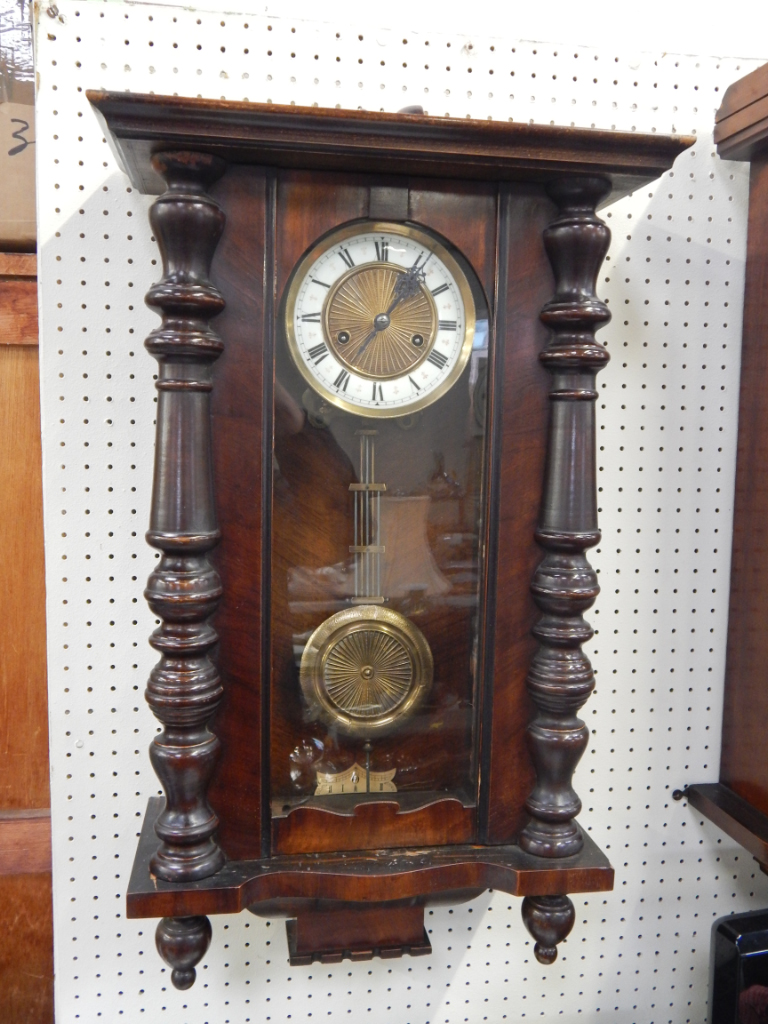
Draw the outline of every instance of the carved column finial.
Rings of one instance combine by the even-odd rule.
[[[594,213],[598,202],[608,193],[611,183],[599,177],[570,177],[554,181],[547,191],[559,207],[558,215],[544,233],[544,244],[555,274],[556,291],[539,316],[553,333],[540,358],[552,377],[549,433],[543,501],[536,538],[546,553],[532,580],[532,594],[543,614],[532,631],[540,645],[532,663],[526,684],[537,712],[527,732],[538,779],[525,806],[532,817],[519,839],[525,852],[555,859],[580,852],[584,840],[574,820],[582,805],[571,784],[573,772],[587,744],[588,730],[576,714],[595,686],[591,664],[580,648],[594,633],[583,617],[599,592],[596,574],[585,557],[585,550],[598,542],[595,448],[595,375],[610,358],[605,348],[594,340],[595,331],[610,320],[610,312],[595,294],[596,278],[610,242],[610,231]]]
[[[213,875],[223,865],[224,855],[212,838],[218,823],[205,794],[221,746],[207,724],[221,700],[222,689],[218,673],[208,654],[218,638],[208,621],[221,597],[221,580],[206,556],[219,540],[214,504],[210,441],[211,366],[224,347],[208,321],[224,309],[224,300],[208,278],[212,257],[224,227],[225,215],[205,190],[225,171],[224,161],[206,154],[177,152],[157,154],[151,162],[169,186],[152,207],[150,218],[163,258],[163,277],[146,295],[147,304],[160,312],[163,321],[144,343],[159,365],[155,468],[150,527],[146,539],[163,554],[149,580],[145,595],[154,613],[162,620],[149,641],[162,654],[149,679],[145,698],[164,728],[151,744],[150,759],[166,793],[166,805],[154,826],[161,843],[150,865],[154,874],[168,881],[188,881]]]

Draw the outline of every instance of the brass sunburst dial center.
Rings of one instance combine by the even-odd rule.
[[[342,276],[329,293],[324,307],[325,334],[335,357],[343,364],[360,376],[379,381],[396,378],[415,369],[427,358],[438,327],[438,318],[434,300],[426,287],[420,284],[401,297],[406,270],[388,263],[373,263],[352,270]]]

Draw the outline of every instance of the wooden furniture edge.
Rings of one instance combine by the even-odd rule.
[[[715,117],[716,124],[735,114],[754,103],[758,99],[768,96],[768,62],[729,85],[723,95],[723,99]]]
[[[768,64],[766,64],[728,86],[715,117],[714,139],[719,156],[724,159],[743,161],[752,159],[758,150],[768,146]]]
[[[154,150],[190,149],[213,153],[231,161],[293,167],[310,157],[315,168],[414,174],[444,174],[446,162],[450,162],[457,177],[496,181],[531,176],[532,172],[564,174],[563,164],[580,174],[601,173],[613,177],[613,200],[659,177],[681,152],[695,143],[695,136],[649,134],[379,112],[276,105],[90,90],[86,93],[119,160],[135,187],[151,194],[161,194],[164,185],[149,164]]]
[[[0,252],[0,277],[5,276],[32,278],[36,278],[37,274],[37,255],[34,253]]]
[[[518,846],[481,847],[467,846],[452,849],[448,854],[443,848],[353,853],[332,855],[313,854],[257,860],[227,862],[218,873],[195,882],[165,882],[150,873],[149,863],[157,844],[153,825],[162,808],[163,798],[155,797],[149,800],[127,894],[127,916],[131,918],[156,917],[177,917],[239,912],[256,903],[279,898],[306,898],[342,901],[350,878],[362,881],[356,900],[375,903],[391,901],[396,887],[398,901],[429,893],[495,888],[517,896],[607,891],[613,888],[614,872],[606,856],[585,832],[583,853],[557,860],[525,854]]]
[[[768,868],[768,816],[764,815],[731,789],[721,783],[691,785],[685,791],[689,804],[711,821],[729,836],[734,839],[759,861],[762,869]]]
[[[37,270],[37,256],[33,253],[0,252],[0,346],[38,346]]]
[[[752,122],[739,126],[733,118],[721,123],[722,127],[717,125],[714,137],[718,154],[722,159],[738,161],[748,161],[752,159],[762,150],[768,147],[768,96],[761,106],[762,117]]]
[[[45,873],[51,871],[51,821],[49,808],[40,809],[0,811],[0,875],[33,874]]]

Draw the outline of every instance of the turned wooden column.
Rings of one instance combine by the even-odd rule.
[[[166,180],[167,190],[155,203],[149,215],[163,259],[163,279],[147,292],[146,303],[160,313],[163,321],[144,344],[158,362],[157,432],[151,518],[147,541],[163,553],[144,591],[152,611],[162,620],[149,641],[162,655],[149,678],[145,698],[164,728],[150,746],[151,761],[165,792],[165,806],[154,827],[161,843],[150,864],[153,874],[168,881],[188,881],[210,876],[220,869],[225,857],[213,839],[218,821],[207,800],[207,788],[221,746],[207,726],[222,697],[221,683],[210,653],[218,638],[209,622],[222,593],[220,578],[207,557],[219,539],[214,503],[210,430],[211,365],[221,353],[223,344],[207,321],[222,311],[225,302],[208,278],[211,261],[224,226],[225,216],[206,190],[223,172],[226,164],[218,158],[200,153],[174,152],[154,155],[152,165]],[[185,927],[181,923],[173,933],[177,942]],[[196,934],[205,931],[198,919],[194,919]]]
[[[544,244],[555,274],[556,291],[539,316],[553,334],[540,358],[552,376],[551,405],[543,500],[536,540],[547,553],[534,574],[531,590],[542,615],[532,631],[540,645],[531,665],[526,685],[537,711],[527,733],[538,779],[525,805],[531,817],[519,840],[524,851],[552,859],[580,852],[584,841],[574,820],[582,805],[571,784],[572,775],[588,741],[588,730],[576,714],[594,688],[593,668],[580,646],[594,634],[582,615],[593,603],[599,591],[596,575],[586,558],[585,550],[598,543],[595,438],[596,373],[608,362],[608,352],[594,339],[594,332],[611,318],[608,309],[595,295],[596,278],[610,241],[610,231],[595,214],[596,204],[609,192],[609,182],[598,177],[560,179],[547,190],[560,209],[555,220],[544,232]]]
[[[595,294],[597,275],[610,243],[610,231],[594,213],[598,202],[610,191],[610,183],[599,176],[558,179],[547,190],[558,207],[558,215],[544,233],[544,244],[555,275],[555,294],[541,311],[540,318],[553,332],[540,358],[552,377],[550,418],[543,499],[536,539],[546,553],[533,576],[531,590],[542,615],[532,631],[540,645],[531,665],[526,685],[537,711],[527,733],[538,780],[525,805],[531,817],[520,838],[520,845],[527,853],[555,859],[579,853],[584,838],[574,820],[582,805],[572,786],[572,775],[588,741],[588,728],[576,715],[594,688],[593,668],[580,646],[594,635],[583,615],[599,594],[597,579],[584,551],[598,543],[595,426],[596,374],[609,360],[608,352],[594,338],[595,331],[610,320],[610,312]],[[556,944],[566,937],[574,922],[574,906],[565,894],[525,898],[522,917],[536,941],[535,954],[540,963],[552,963],[557,955]]]

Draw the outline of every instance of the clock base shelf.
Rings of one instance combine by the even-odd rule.
[[[614,871],[607,858],[585,832],[583,851],[570,857],[545,858],[527,854],[516,845],[483,846],[475,845],[389,850],[339,854],[308,854],[226,862],[217,874],[191,882],[168,882],[150,874],[150,861],[158,845],[153,825],[164,805],[163,797],[152,797],[149,801],[127,894],[128,918],[179,917],[239,912],[265,901],[327,900],[362,903],[377,903],[415,899],[426,905],[442,902],[462,901],[462,892],[492,888],[517,896],[552,896],[577,892],[606,891],[613,889]]]
[[[284,856],[227,862],[215,875],[189,882],[168,882],[153,875],[149,866],[158,844],[154,826],[165,804],[160,796],[149,800],[127,894],[128,918],[161,918],[157,933],[158,950],[186,987],[211,938],[206,915],[236,913],[249,909],[261,916],[295,917],[298,925],[287,922],[291,963],[336,962],[342,958],[361,959],[375,956],[423,955],[431,950],[417,931],[426,905],[466,902],[490,887],[524,898],[524,918],[537,943],[536,953],[541,962],[552,962],[556,945],[570,930],[574,913],[566,893],[612,890],[615,873],[606,856],[584,832],[582,852],[566,858],[545,858],[527,854],[516,845],[483,846],[475,845]]]

